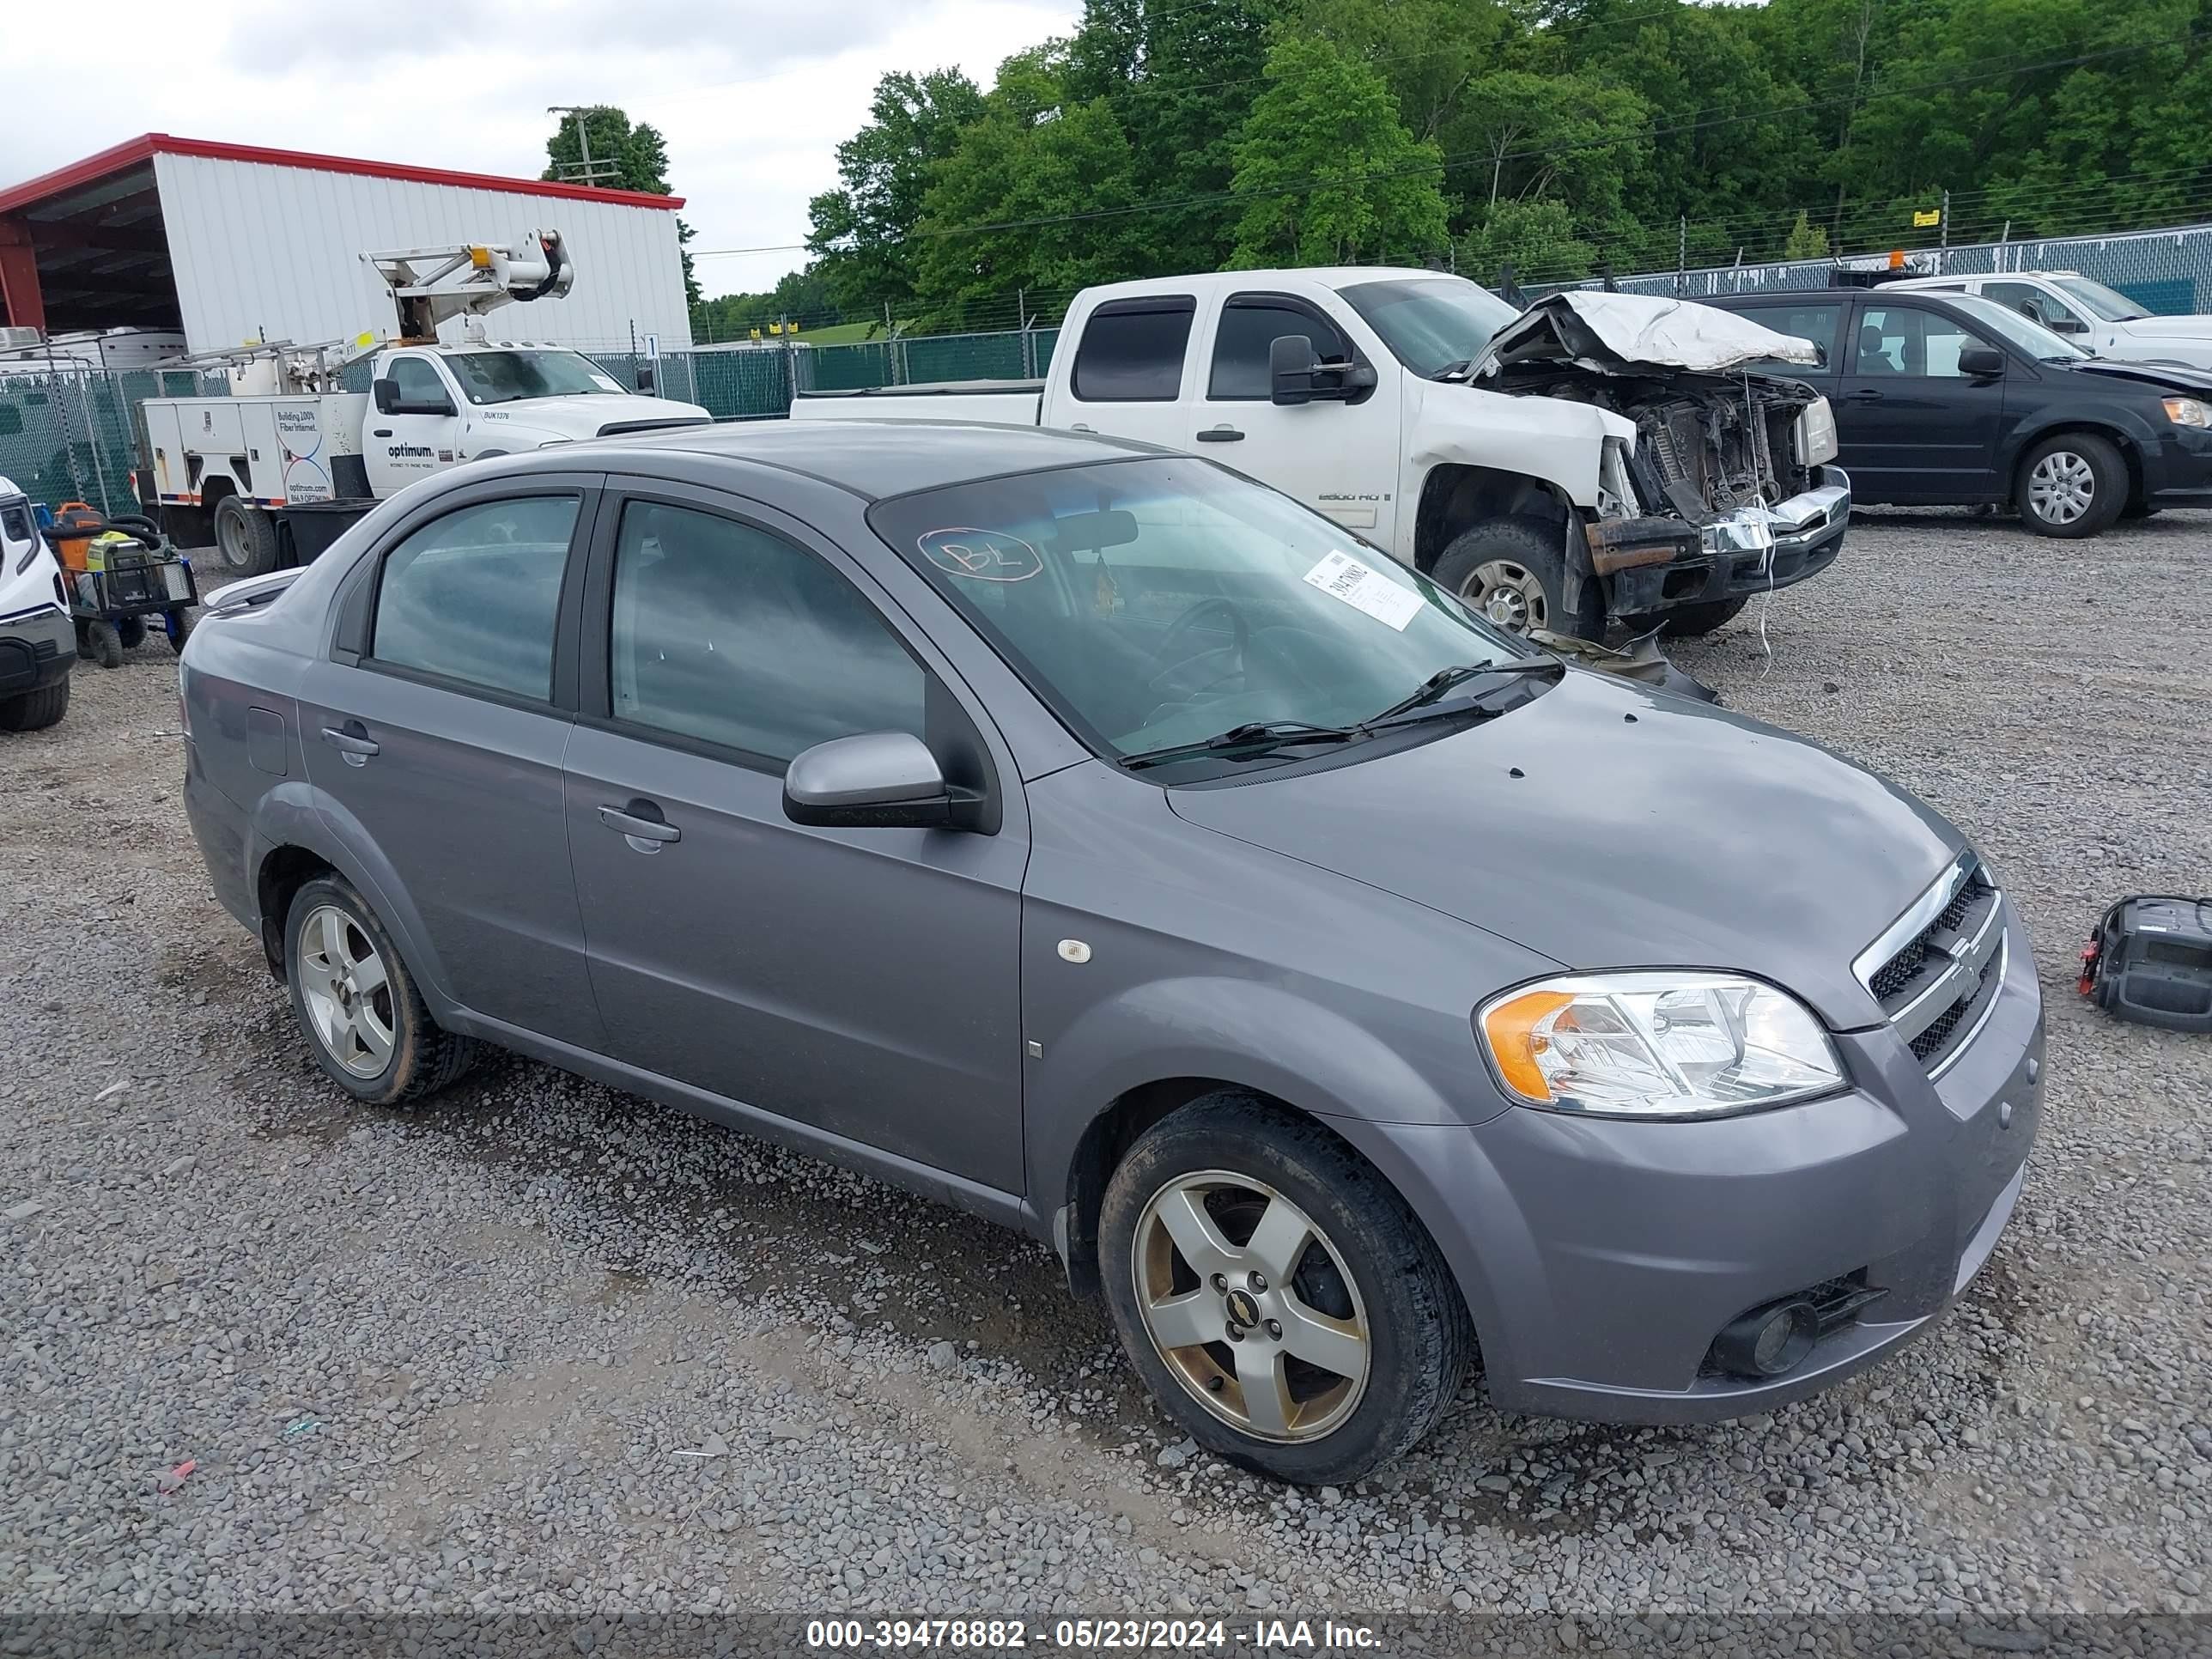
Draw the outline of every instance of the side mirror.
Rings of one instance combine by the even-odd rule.
[[[2002,375],[2005,368],[2004,354],[1997,349],[1984,344],[1964,347],[1959,355],[1958,363],[1960,373],[1968,378],[1990,378]]]
[[[378,379],[373,384],[372,389],[374,406],[378,412],[387,414],[394,412],[398,404],[397,387],[390,379]]]
[[[1314,379],[1319,361],[1310,339],[1301,335],[1276,337],[1271,343],[1269,353],[1272,402],[1278,406],[1302,405],[1314,400]]]
[[[2081,334],[2087,332],[2087,325],[2077,318],[2070,316],[2052,317],[2045,320],[2045,325],[2054,331],[2063,334]]]
[[[933,755],[921,739],[907,732],[877,732],[826,741],[804,750],[789,763],[784,781],[785,814],[795,823],[819,827],[951,827],[957,799]]]

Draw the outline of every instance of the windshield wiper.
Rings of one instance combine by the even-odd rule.
[[[1361,723],[1361,730],[1370,732],[1436,702],[1462,684],[1480,677],[1533,674],[1556,669],[1564,673],[1565,665],[1561,659],[1549,655],[1447,667],[1432,675],[1407,697]]]
[[[1437,381],[1447,381],[1465,377],[1473,368],[1474,360],[1471,358],[1463,358],[1449,363],[1433,373],[1428,378]]]
[[[1303,744],[1345,742],[1367,735],[1362,728],[1334,726],[1289,720],[1248,722],[1197,742],[1165,747],[1122,757],[1120,763],[1127,769],[1134,769],[1231,750],[1259,755]]]

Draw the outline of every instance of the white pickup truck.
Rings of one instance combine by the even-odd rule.
[[[262,574],[284,561],[279,514],[295,505],[381,498],[418,479],[462,462],[626,431],[709,422],[710,412],[699,405],[632,393],[596,364],[573,350],[533,343],[418,344],[384,350],[374,359],[372,388],[368,393],[321,392],[147,399],[143,404],[146,444],[166,529],[185,545],[214,544],[228,575]]]
[[[1430,270],[1346,268],[1205,274],[1091,288],[1072,304],[1045,380],[801,395],[792,417],[979,422],[1091,431],[1206,454],[1304,501],[1468,599],[1501,625],[1600,638],[1608,617],[1685,635],[1717,628],[1756,595],[1812,576],[1837,556],[1851,506],[1826,402],[1787,371],[1819,360],[1815,347],[1691,302],[1598,292],[1557,295],[1522,313],[1471,282]]]

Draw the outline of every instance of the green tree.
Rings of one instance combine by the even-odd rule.
[[[1267,56],[1266,89],[1255,102],[1234,147],[1235,170],[1231,187],[1237,238],[1228,260],[1231,268],[1279,264],[1347,263],[1395,257],[1411,264],[1443,248],[1449,234],[1447,206],[1438,187],[1443,160],[1436,144],[1417,140],[1406,130],[1389,88],[1377,71],[1322,39],[1285,37]]]
[[[908,239],[920,218],[932,168],[954,152],[963,128],[982,117],[985,108],[982,91],[957,70],[940,69],[920,75],[898,70],[880,79],[871,103],[871,121],[836,149],[840,187],[816,196],[809,204],[811,228],[806,241],[839,305],[857,314],[888,305],[901,311],[915,295],[915,255]]]
[[[1578,279],[1592,274],[1600,257],[1595,245],[1576,234],[1572,216],[1563,202],[1538,199],[1502,201],[1484,210],[1475,228],[1458,247],[1458,264],[1463,273],[1486,283],[1497,283],[1509,267],[1518,282],[1561,282]]]
[[[1111,101],[1103,96],[1074,102],[1066,96],[1067,63],[1060,49],[1048,47],[1012,58],[1002,66],[982,117],[963,130],[956,149],[934,168],[914,240],[917,290],[931,321],[1013,322],[1011,303],[1022,290],[1057,295],[1095,283],[1115,280],[1145,267],[1152,230],[1142,214],[1120,212],[1139,201],[1134,155]]]
[[[662,196],[674,194],[667,177],[670,164],[665,138],[657,128],[647,124],[634,125],[623,109],[610,106],[597,106],[563,115],[546,144],[549,163],[541,177],[547,180],[566,180]],[[681,257],[687,304],[696,307],[702,296],[690,254],[684,251]],[[690,242],[696,231],[679,216],[677,222],[679,246]],[[591,165],[587,170],[584,160],[587,144]]]
[[[1826,257],[1830,252],[1827,233],[1824,226],[1812,224],[1807,210],[1801,209],[1784,245],[1782,256],[1785,260],[1797,261],[1818,259]]]
[[[841,313],[817,264],[785,274],[769,291],[732,294],[705,300],[693,308],[694,337],[708,343],[743,339],[755,328],[764,330],[769,323],[787,319],[808,329],[842,321]]]

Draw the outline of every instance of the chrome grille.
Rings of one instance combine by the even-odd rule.
[[[1998,993],[2006,963],[2001,894],[1970,853],[1962,856],[1854,963],[1855,970],[1901,1036],[1932,1075],[1939,1073],[1971,1039]]]

